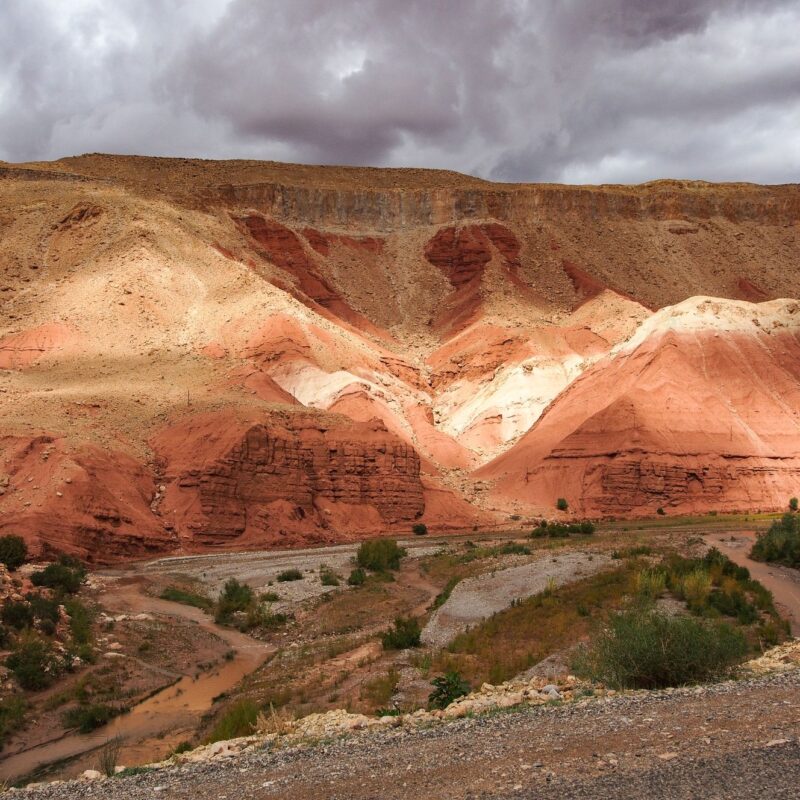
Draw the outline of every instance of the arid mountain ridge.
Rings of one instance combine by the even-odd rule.
[[[800,187],[665,181],[636,186],[503,185],[441,171],[349,168],[91,155],[44,163],[0,166],[0,532],[20,531],[40,551],[66,550],[100,562],[163,552],[261,547],[344,540],[386,531],[406,532],[419,520],[438,530],[501,523],[511,514],[555,516],[555,498],[565,496],[574,515],[609,516],[781,507],[796,489],[800,467],[800,304],[789,298],[800,297]]]

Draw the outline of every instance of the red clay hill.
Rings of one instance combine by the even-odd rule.
[[[800,188],[665,181],[638,186],[501,185],[443,171],[311,167],[247,161],[218,162],[90,155],[48,163],[0,165],[0,531],[24,534],[35,552],[73,552],[94,562],[161,553],[344,541],[382,533],[407,533],[417,521],[439,531],[507,521],[509,514],[554,515],[555,497],[566,496],[574,513],[596,517],[651,515],[660,507],[674,511],[779,509],[800,486],[800,311],[792,298],[800,297]]]

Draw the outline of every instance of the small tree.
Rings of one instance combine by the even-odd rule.
[[[431,683],[434,688],[430,694],[428,700],[429,707],[433,709],[444,709],[457,698],[468,694],[470,690],[470,686],[457,671],[450,671],[433,679]]]
[[[61,671],[61,665],[51,645],[46,641],[32,634],[22,637],[14,651],[6,660],[6,665],[16,678],[21,687],[28,690],[38,690],[48,687],[57,678]]]
[[[560,511],[566,511],[568,508],[568,501],[562,497],[557,499],[556,508]]]
[[[391,539],[376,539],[363,542],[359,547],[356,558],[357,566],[377,572],[382,572],[399,569],[401,558],[406,555],[406,551],[398,545],[396,541]]]
[[[15,570],[24,563],[27,557],[27,547],[24,540],[20,536],[9,534],[0,537],[0,563],[3,563],[11,571]]]
[[[423,523],[417,523],[412,526],[412,532],[416,535],[420,536],[427,535],[428,531],[427,526]]]
[[[391,650],[399,650],[420,646],[421,629],[418,620],[412,617],[407,618],[397,617],[392,628],[382,634],[382,642],[384,649]]]
[[[798,498],[796,497],[792,497],[789,501],[789,507],[792,512],[796,512],[798,509]]]
[[[366,580],[366,571],[362,568],[359,567],[352,570],[347,580],[348,585],[353,586],[360,586],[364,584]]]

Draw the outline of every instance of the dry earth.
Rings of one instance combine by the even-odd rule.
[[[170,553],[231,551],[353,541],[378,533],[407,533],[418,521],[441,531],[507,523],[509,514],[554,516],[557,497],[569,500],[569,515],[626,517],[714,510],[777,509],[784,505],[800,474],[800,312],[791,297],[800,296],[800,193],[798,187],[663,181],[637,186],[500,185],[446,172],[308,167],[257,162],[93,156],[0,168],[0,531],[21,532],[36,552],[68,551],[98,563]]]

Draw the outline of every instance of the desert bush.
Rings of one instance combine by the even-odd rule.
[[[19,601],[8,600],[3,606],[0,615],[3,623],[17,630],[21,630],[31,627],[34,621],[34,611],[28,603]]]
[[[322,566],[320,569],[320,581],[323,586],[339,586],[340,582],[339,576],[328,566]]]
[[[444,709],[451,703],[458,698],[468,694],[470,691],[470,686],[463,678],[459,672],[453,671],[449,671],[443,675],[436,677],[431,682],[433,689],[428,698],[428,704],[431,709]]]
[[[214,605],[213,601],[209,598],[203,595],[183,589],[179,587],[169,586],[164,589],[159,596],[162,599],[187,605],[198,608],[205,611],[209,611]]]
[[[77,560],[67,556],[62,556],[58,561],[47,565],[43,570],[32,573],[31,581],[34,585],[49,588],[60,594],[74,594],[78,592],[86,577],[86,568]]]
[[[427,535],[428,531],[427,526],[423,523],[417,523],[412,526],[412,532],[416,535],[420,536]]]
[[[651,689],[685,685],[722,677],[747,654],[747,645],[743,634],[725,623],[709,623],[690,617],[670,617],[651,610],[636,609],[612,615],[607,629],[597,636],[591,645],[580,654],[574,665],[576,672],[616,688],[638,688]]]
[[[50,643],[33,634],[29,634],[22,637],[5,663],[23,689],[38,690],[45,688],[52,684],[62,671],[62,665]]]
[[[362,543],[359,547],[356,557],[356,563],[358,567],[378,572],[382,572],[399,569],[401,559],[406,555],[406,551],[398,545],[394,539],[374,539]]]
[[[561,511],[566,511],[568,508],[568,501],[562,497],[557,499],[556,504],[556,508]]]
[[[534,529],[530,535],[533,538],[566,538],[572,534],[581,535],[592,535],[595,531],[595,527],[593,523],[586,521],[579,523],[564,524],[562,523],[548,523],[543,519],[540,524]]]
[[[796,568],[800,568],[800,516],[789,513],[783,516],[781,520],[774,522],[765,533],[759,535],[750,552],[750,557],[755,560],[779,563]]]
[[[111,777],[115,775],[115,771],[121,748],[121,741],[116,737],[107,741],[105,745],[101,748],[98,758],[97,768],[101,773],[107,777]]]
[[[25,541],[19,536],[11,534],[0,536],[0,563],[4,564],[10,571],[14,571],[25,562],[27,555],[27,547]]]
[[[69,709],[62,714],[62,721],[65,728],[76,730],[81,733],[88,733],[106,724],[121,713],[122,709],[102,703],[93,703],[95,704],[82,705]]]
[[[256,702],[247,698],[238,701],[228,708],[217,722],[206,739],[205,744],[251,735],[255,732],[260,709]]]
[[[708,571],[703,568],[697,568],[682,577],[678,585],[678,593],[681,598],[685,600],[690,608],[696,610],[702,608],[711,591],[712,583],[711,577]]]
[[[461,578],[458,576],[452,576],[449,580],[441,592],[435,598],[432,605],[432,609],[436,609],[442,606],[449,598],[456,585],[460,582]]]
[[[24,724],[25,716],[28,706],[27,702],[23,697],[15,696],[0,699],[0,747],[1,749],[6,739],[16,730],[20,728]]]
[[[347,580],[348,585],[353,586],[360,586],[364,584],[366,579],[366,571],[362,568],[359,567],[352,570]]]
[[[220,594],[216,605],[215,620],[219,623],[228,622],[234,613],[244,611],[253,603],[254,593],[250,586],[240,583],[236,578],[230,578],[225,584]]]
[[[299,569],[294,568],[288,569],[281,572],[277,575],[277,582],[289,582],[303,579],[303,574]]]
[[[56,599],[46,597],[37,593],[30,592],[25,595],[25,598],[30,605],[35,618],[41,621],[48,621],[56,624],[60,620],[59,603]]]
[[[384,649],[391,650],[401,650],[419,646],[421,633],[421,628],[418,620],[412,617],[397,617],[394,622],[394,626],[382,634],[382,642]]]
[[[666,575],[662,570],[656,569],[645,569],[636,574],[636,593],[641,597],[654,600],[658,598],[664,591],[666,587]]]
[[[289,618],[287,614],[278,612],[272,612],[269,608],[253,603],[247,608],[244,618],[236,625],[241,631],[246,632],[255,629],[259,629],[267,631],[277,629],[283,626],[287,622]]]
[[[792,512],[796,512],[798,509],[798,498],[796,497],[792,497],[789,501],[789,507]]]

